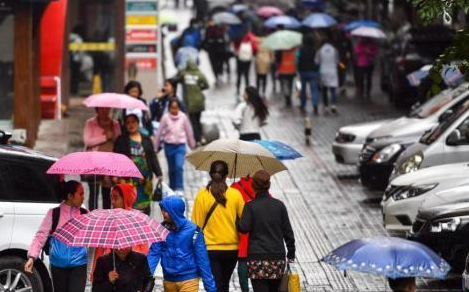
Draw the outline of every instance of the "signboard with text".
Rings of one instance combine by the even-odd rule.
[[[157,30],[155,29],[127,29],[126,32],[126,41],[127,43],[138,42],[152,42],[156,43],[157,41]]]

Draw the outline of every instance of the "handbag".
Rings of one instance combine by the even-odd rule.
[[[277,291],[282,292],[288,292],[289,288],[289,276],[291,272],[289,263],[287,263],[285,271],[280,280],[279,290]]]
[[[160,179],[157,183],[153,192],[152,201],[157,202],[158,202],[162,201],[163,197],[163,187],[162,182]]]

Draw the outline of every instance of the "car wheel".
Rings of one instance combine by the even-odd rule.
[[[32,274],[24,272],[24,265],[26,261],[20,257],[13,257],[4,257],[0,259],[0,286],[4,289],[1,291],[16,292],[20,291],[25,292],[43,292],[42,282],[39,274],[35,268]]]

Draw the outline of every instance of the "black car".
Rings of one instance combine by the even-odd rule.
[[[412,227],[412,231],[408,234],[408,238],[424,244],[442,256],[452,267],[455,272],[462,272],[465,266],[465,261],[469,251],[469,219],[469,201],[464,202],[454,203],[426,209],[420,210]]]
[[[419,138],[408,137],[403,140],[403,137],[397,137],[395,138],[387,138],[375,140],[367,140],[359,156],[359,162],[358,166],[361,183],[370,189],[384,191],[387,186],[396,161],[398,157],[407,147],[415,142]]]

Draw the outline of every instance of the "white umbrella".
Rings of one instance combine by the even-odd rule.
[[[256,143],[238,140],[220,139],[210,143],[202,149],[194,151],[187,156],[187,160],[199,170],[209,171],[211,164],[215,161],[220,160],[224,161],[228,164],[229,170],[228,177],[232,178],[254,174],[260,170],[264,170],[272,175],[276,173],[287,169],[283,163],[270,152],[260,145]]]
[[[218,24],[223,24],[221,23],[232,25],[241,24],[241,20],[234,14],[229,12],[221,12],[214,14],[213,17],[214,22]]]
[[[386,36],[384,32],[381,29],[373,27],[360,27],[355,29],[351,32],[352,37],[353,36],[364,37],[381,39],[386,38]]]

